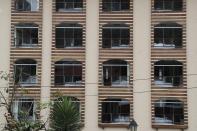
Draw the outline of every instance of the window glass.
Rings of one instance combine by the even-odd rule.
[[[177,11],[181,11],[183,7],[183,1],[181,0],[155,0],[154,2],[154,6],[155,10],[162,10]]]
[[[83,7],[83,0],[56,0],[56,11],[61,11],[59,12],[64,11],[81,11]]]
[[[170,101],[168,100],[162,100],[160,101],[155,103],[155,121],[156,123],[169,124],[183,124],[184,120],[184,117],[183,106],[182,102],[174,100],[175,101],[171,100]]]
[[[123,101],[122,101],[119,99],[115,100],[117,99],[108,99],[102,102],[102,123],[122,123],[129,122],[130,110],[130,106],[127,100]]]
[[[59,64],[55,66],[55,84],[61,85],[70,84],[74,85],[77,84],[81,84],[82,78],[82,65],[76,64],[72,63],[74,64]],[[59,77],[58,78],[59,74],[61,74],[61,78]],[[61,79],[59,80],[58,80],[59,78]]]
[[[103,11],[123,11],[121,10],[125,11],[123,10],[129,10],[130,6],[129,8],[130,4],[130,0],[103,0],[102,3],[102,7]]]

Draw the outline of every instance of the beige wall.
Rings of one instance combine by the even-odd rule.
[[[42,68],[41,85],[41,103],[45,104],[50,102],[50,95],[51,77],[51,54],[52,36],[52,1],[46,0],[44,0],[43,3],[43,30],[42,34],[43,40],[42,47]],[[44,122],[47,121],[47,120],[49,116],[49,108],[44,108],[46,109],[41,110],[41,117]]]
[[[8,73],[9,71],[9,58],[10,40],[10,28],[11,22],[10,24],[11,2],[10,0],[0,0],[0,33],[0,71],[4,71]],[[3,116],[5,112],[6,111],[2,108],[0,108],[0,131],[3,126],[4,126],[3,123],[5,123],[5,120]],[[1,92],[3,90],[4,92],[4,88],[1,87],[7,87],[8,85],[6,81],[2,80],[0,80],[0,88]]]
[[[94,84],[86,84],[85,120],[85,126],[82,131],[129,131],[125,128],[107,128],[103,129],[98,127],[98,84],[96,84],[98,81],[98,55],[99,49],[98,45],[99,37],[99,22],[98,24],[99,16],[99,0],[87,0],[87,22],[86,55],[86,83],[96,83]],[[150,44],[150,31],[151,13],[150,0],[134,0],[134,68],[133,66],[134,74],[134,79],[143,79],[150,78],[151,73],[150,56],[151,47]],[[188,7],[187,16],[187,54],[188,74],[197,74],[197,15],[196,11],[197,7],[197,0],[187,0],[187,9]],[[42,71],[42,85],[50,85],[51,81],[50,77],[51,63],[50,61],[51,57],[51,49],[52,21],[52,2],[48,0],[44,0],[43,23],[43,38]],[[0,0],[0,66],[0,70],[9,72],[9,59],[10,37],[10,9],[11,0]],[[151,97],[150,93],[134,93],[134,117],[138,124],[139,124],[138,131],[155,131],[157,130],[151,128]],[[197,96],[197,88],[188,90],[189,123],[189,129],[186,131],[197,131],[197,126],[196,122],[197,120],[197,106],[196,102]],[[139,92],[146,91],[151,89],[151,85],[150,80],[142,80],[138,81],[134,81],[134,92]],[[197,75],[189,75],[188,78],[188,88],[197,87]],[[42,102],[46,102],[50,99],[45,99],[50,96],[50,88],[42,88],[41,90]],[[41,112],[41,116],[47,116],[49,110],[47,109]],[[159,129],[158,131],[179,131],[181,130],[165,129]],[[0,81],[0,86],[7,86],[6,82]],[[3,118],[2,114],[4,114],[0,108],[0,118]],[[3,123],[2,119],[0,119],[0,123]],[[44,121],[47,117],[43,117]]]
[[[150,45],[151,41],[151,31],[150,33],[151,25],[151,1],[149,0],[134,0],[134,34],[134,41],[133,45],[134,49],[134,68],[133,66],[134,71],[134,118],[138,124],[139,125],[138,130],[141,131],[151,131],[151,103],[151,96],[150,92],[142,93],[135,93],[135,92],[139,92],[148,91],[151,89],[151,84],[150,80],[139,80],[135,81],[135,79],[146,79],[151,77],[150,57],[151,47]]]
[[[188,69],[187,70],[188,74],[197,74],[197,0],[187,0],[187,65]],[[189,123],[189,127],[188,131],[196,131],[197,129],[197,123],[196,125],[197,119],[197,88],[193,88],[188,90],[188,103]],[[188,88],[197,87],[197,75],[189,75],[188,78]]]

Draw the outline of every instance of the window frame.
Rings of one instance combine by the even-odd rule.
[[[16,64],[15,62],[14,67],[14,79],[15,81],[13,82],[23,86],[27,86],[36,85],[38,83],[37,68],[37,64]],[[37,75],[33,76],[31,76],[29,73],[29,77],[30,77],[35,77],[35,82],[25,83],[26,82],[21,82],[21,78],[18,76],[16,76],[17,74],[16,75],[17,68],[22,68],[23,66],[35,66],[36,71],[35,74]],[[19,77],[18,80],[18,82],[16,82],[16,77]],[[23,72],[22,70],[21,74]],[[19,66],[21,67],[16,67]],[[26,68],[28,67],[24,67]]]
[[[16,0],[15,5],[15,9],[16,11],[27,12],[38,12],[40,8],[40,2],[39,4],[40,0],[33,0],[29,0],[31,1],[30,5],[30,9],[29,10],[25,8],[25,2],[28,0],[24,0],[22,1],[23,5],[22,4],[23,8],[24,9],[19,9],[18,7],[18,3],[17,5],[18,1],[19,1],[21,0]],[[36,10],[34,10],[33,11],[32,6],[34,2],[35,1],[36,3]]]
[[[118,27],[114,26],[115,27],[108,25],[110,26],[103,27],[102,30],[102,48],[106,49],[108,48],[115,49],[124,48],[128,48],[130,45],[130,30],[128,26],[127,28],[127,24],[124,28],[124,26],[118,26],[120,27],[116,26]],[[120,31],[119,38],[113,38],[113,32],[114,30],[118,30]],[[105,37],[104,34],[104,30],[110,30],[111,34],[110,33],[110,38]],[[122,38],[122,35],[124,31],[129,31],[127,32],[129,36],[126,38]],[[107,46],[103,45],[106,43],[104,42],[106,39],[110,40],[110,44]],[[114,39],[118,39],[119,43],[118,42],[118,46],[114,46],[114,42],[113,44]],[[123,40],[127,40],[128,42],[127,44],[123,44],[122,41]]]
[[[154,123],[160,125],[160,124],[165,125],[183,125],[184,123],[184,102],[177,100],[172,99],[169,99],[165,100],[159,100],[154,103]],[[176,105],[179,104],[180,108],[179,108],[182,113],[177,113],[176,113],[175,109],[175,105]],[[177,115],[178,114],[181,116],[179,121],[181,122],[175,122],[175,118]],[[163,113],[161,114],[155,114],[157,113],[156,111],[157,109],[155,108],[160,108],[160,111],[161,109]],[[169,110],[173,112],[167,114],[166,112]],[[165,116],[169,116],[170,115],[169,114],[173,116],[171,116],[172,120],[169,118]],[[169,106],[171,107],[166,106],[166,104],[173,104],[171,105]],[[162,117],[156,118],[160,115],[164,116]],[[170,101],[169,100],[174,102],[168,102],[166,101]],[[165,109],[168,108],[170,109]],[[181,118],[182,116],[182,120]],[[158,105],[160,106],[157,106]]]
[[[55,64],[55,69],[56,70],[56,68],[58,66],[63,67],[62,74],[63,75],[56,75],[56,72],[57,71],[55,71],[54,75],[54,80],[55,78],[54,83],[55,85],[64,86],[81,86],[82,85],[83,73],[83,67],[81,62],[81,64],[77,63],[79,64]],[[72,82],[66,82],[65,79],[66,76],[70,76],[69,75],[65,75],[65,69],[64,68],[65,66],[70,67],[72,67],[73,68],[72,71],[72,75],[69,77],[72,77]],[[74,73],[75,72],[74,67],[80,67],[81,69],[81,74],[80,72],[81,76],[77,76],[82,78],[81,79],[79,82],[74,82],[74,77],[78,75],[73,75]],[[56,77],[57,77],[60,76],[64,78],[63,81],[64,79],[63,83],[56,83]]]
[[[165,26],[167,27],[161,26],[155,26],[154,29],[154,44],[153,47],[156,48],[161,48],[165,49],[174,48],[172,49],[176,48],[174,49],[178,48],[182,48],[183,46],[183,28],[180,26],[173,26],[175,27],[169,26]],[[174,42],[170,44],[167,44],[165,43],[166,39],[170,39],[165,37],[166,33],[166,29],[172,29],[169,31],[173,32],[173,37],[172,37]],[[164,45],[158,46],[158,43],[155,42],[156,40],[157,39],[158,39],[160,38],[158,38],[156,38],[156,29],[159,29],[160,31],[161,34],[162,32],[162,38],[161,38],[159,39],[163,39],[162,40],[162,44]],[[176,34],[177,36],[176,32],[176,29],[181,29],[181,35],[180,39],[179,36],[177,39]],[[178,44],[174,41],[176,40],[179,39],[177,40],[181,41],[181,43],[177,43],[181,45],[176,45]]]
[[[128,63],[126,64],[103,64],[102,67],[103,68],[102,71],[103,69],[102,74],[102,80],[103,86],[108,86],[114,87],[127,86],[125,87],[129,86],[129,80],[130,82],[129,78],[130,80],[129,68],[129,64]],[[119,80],[120,80],[119,84],[114,83],[112,79],[113,79],[112,74],[113,76],[112,69],[114,67],[121,67],[118,69],[121,70],[120,68],[122,67],[126,67],[127,71],[127,79],[126,84],[121,83],[124,81],[120,81],[123,79],[121,78],[123,77],[119,76]],[[110,85],[107,85],[109,84],[105,83],[105,80],[104,75],[105,77],[104,72],[104,68],[106,67],[110,67],[111,69],[111,76],[108,72],[108,76],[109,74],[111,79],[110,81]],[[121,73],[119,73],[120,76]]]
[[[16,120],[20,120],[19,115],[20,117],[19,106],[23,103],[31,103],[32,104],[30,108],[29,106],[29,109],[32,108],[32,114],[33,112],[32,116],[28,116],[32,118],[27,119],[29,120],[34,121],[36,120],[36,111],[37,105],[36,107],[36,102],[33,98],[29,98],[23,97],[25,98],[21,98],[14,101],[12,107],[12,112],[14,116],[14,117]]]
[[[183,65],[179,64],[171,64],[173,65],[169,64],[170,65],[164,64],[169,61],[162,61],[165,62],[162,64],[157,65],[155,62],[154,67],[154,84],[159,86],[162,87],[178,87],[182,85],[183,83],[183,69]],[[166,70],[171,73],[173,73],[173,76],[166,76],[165,73],[166,73],[165,70]],[[181,69],[179,70],[181,70],[180,74],[182,74],[182,75],[175,75],[179,73],[178,72],[175,70],[179,68],[176,67],[181,67]],[[180,81],[178,83],[178,84],[177,86],[176,80]],[[157,77],[156,73],[160,73],[159,74]],[[169,67],[169,69],[165,69],[168,67]],[[158,70],[158,72],[155,71]],[[169,71],[170,70],[172,71]]]
[[[129,123],[130,119],[130,112],[131,114],[130,109],[131,109],[130,105],[130,102],[128,100],[124,99],[123,99],[109,98],[111,99],[106,99],[102,101],[101,106],[101,121],[104,125],[105,123],[118,124],[125,124]],[[122,111],[123,107],[121,109],[121,103],[125,103],[123,104],[127,103],[125,104],[129,107],[128,112],[124,113],[121,113],[125,111]],[[104,119],[104,115],[106,115],[106,114],[110,115],[111,120],[107,122],[106,123]],[[112,118],[115,118],[116,114],[118,114],[118,118],[117,122],[115,119]],[[107,108],[110,110],[107,111],[103,111]],[[115,109],[115,112],[119,112],[118,113],[114,113],[114,111]],[[117,108],[113,107],[115,106],[119,108]],[[125,114],[126,114],[126,116],[122,116]],[[124,118],[120,119],[122,118],[120,117],[126,117]],[[105,113],[107,112],[109,111],[109,113]]]
[[[39,42],[39,27],[37,26],[38,27],[26,26],[15,26],[15,30],[14,37],[15,40],[14,45],[16,48],[33,48],[38,46]],[[36,29],[37,33],[37,38],[33,38],[31,33],[30,37],[29,41],[37,40],[37,43],[33,43],[31,42],[28,44],[24,44],[24,39],[26,38],[23,37],[24,31],[24,29],[28,29],[28,32],[29,30],[32,34],[32,30],[35,29]],[[18,45],[17,43],[17,39],[21,39],[20,38],[17,38],[17,30],[20,29],[22,30],[22,34],[21,38],[22,41],[21,45]]]
[[[55,45],[57,49],[61,49],[66,48],[64,49],[69,48],[82,48],[83,46],[83,27],[77,26],[79,27],[71,27],[57,26],[55,30],[56,34],[55,37],[55,41],[56,39]],[[65,35],[66,29],[72,29],[73,34],[72,32],[72,38],[66,38]],[[63,29],[64,35],[63,33],[64,37],[62,38],[57,38],[57,29]],[[57,39],[63,39],[64,41],[64,46],[60,47],[62,48],[58,47],[57,46]],[[75,38],[75,33],[77,29],[80,29],[81,34],[81,38]],[[74,46],[66,46],[67,42],[66,44],[66,39],[72,39],[73,45]],[[80,40],[80,44],[82,44],[78,46],[74,45],[77,44],[75,42],[76,40]],[[72,43],[69,43],[69,45],[72,45]]]

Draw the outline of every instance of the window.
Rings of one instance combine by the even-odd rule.
[[[34,24],[18,24],[17,26],[16,24],[15,31],[15,46],[18,47],[34,47],[38,45],[38,26]]]
[[[37,82],[36,69],[37,65],[36,61],[29,59],[22,59],[17,61],[16,61],[14,65],[14,72],[15,84],[30,85],[28,84],[32,85],[30,84],[36,84]]]
[[[130,114],[130,105],[128,101],[129,100],[115,99],[107,99],[102,102],[102,123],[127,123],[129,122]]]
[[[35,112],[36,108],[35,103],[33,99],[25,98],[21,99],[17,100],[19,101],[15,101],[13,106],[12,109],[13,114],[16,120],[35,120],[35,114],[36,110]]]
[[[175,11],[181,11],[183,7],[183,1],[181,0],[155,0],[154,2],[154,6],[155,10],[160,10]]]
[[[70,61],[62,60],[64,61],[59,61],[55,63],[55,85],[72,85],[70,86],[76,85],[80,85],[82,81],[82,64],[80,62],[76,61]]]
[[[103,63],[103,84],[106,86],[127,86],[129,83],[129,73],[128,69],[129,67],[126,61],[118,60],[110,60]]]
[[[105,25],[103,28],[102,32],[102,36],[103,44],[102,43],[103,48],[117,48],[128,47],[128,46],[130,42],[130,31],[128,26],[123,24],[111,24],[109,25]]]
[[[178,48],[182,47],[182,26],[175,23],[163,23],[165,24],[160,24],[155,26],[154,31],[154,47],[157,48]]]
[[[81,47],[82,45],[82,40],[83,42],[82,37],[83,35],[82,26],[78,24],[61,24],[56,27],[56,48],[62,48],[77,47]]]
[[[56,11],[62,12],[67,11],[81,11],[83,7],[83,0],[56,0]]]
[[[155,123],[160,124],[168,124],[166,125],[173,124],[184,124],[184,109],[183,102],[182,102],[178,100],[160,100],[155,103]]]
[[[130,8],[130,0],[102,0],[102,7],[103,11],[120,11],[129,10]]]
[[[161,60],[163,61],[159,61],[155,63],[154,70],[155,84],[160,86],[165,87],[165,86],[168,87],[179,86],[181,85],[183,80],[182,77],[183,74],[182,63],[181,63],[177,61],[165,61]]]
[[[39,9],[39,0],[16,0],[16,10],[19,11],[38,11]]]

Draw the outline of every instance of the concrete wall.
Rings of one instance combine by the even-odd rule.
[[[11,22],[10,18],[11,14],[11,0],[0,0],[0,71],[3,71],[9,73],[9,62],[10,38],[10,28]],[[5,120],[4,117],[5,109],[0,107],[0,131],[2,127],[4,127]],[[7,81],[4,80],[0,80],[0,90],[4,92],[5,94],[5,88],[3,88],[8,86],[8,85]],[[6,93],[5,96],[7,96]]]
[[[98,81],[98,55],[99,49],[98,44],[99,40],[98,36],[99,32],[99,25],[98,21],[99,17],[99,0],[87,0],[87,21],[86,56],[86,83],[96,83],[94,84],[86,84],[86,90],[85,121],[85,126],[82,131],[129,131],[125,128],[107,128],[103,129],[98,127],[98,85],[96,84]],[[134,0],[134,68],[133,66],[134,74],[134,79],[143,79],[150,78],[151,74],[150,55],[151,48],[150,43],[150,31],[151,13],[150,0]],[[188,74],[197,74],[197,5],[197,0],[187,0],[187,54]],[[42,85],[50,85],[50,77],[51,63],[50,61],[51,57],[52,13],[52,2],[48,0],[44,0],[43,11],[43,33],[42,76]],[[0,71],[9,71],[9,59],[10,37],[10,24],[11,0],[0,0]],[[139,124],[138,131],[155,131],[157,130],[151,128],[151,96],[149,92],[147,93],[134,93],[134,117],[138,124]],[[197,75],[188,75],[188,96],[189,118],[189,127],[186,131],[197,131],[197,126],[196,122],[197,120],[197,106],[196,102],[197,96],[197,88],[191,88],[193,87],[197,87]],[[142,80],[140,81],[134,81],[134,92],[147,91],[151,89],[151,85],[150,80]],[[50,99],[45,99],[50,96],[50,87],[41,89],[42,102],[46,102]],[[41,114],[44,121],[47,117],[48,113],[48,109],[41,111]],[[0,123],[4,123],[3,116],[4,112],[0,107]],[[8,84],[4,81],[0,80],[0,87],[4,87]],[[165,129],[159,129],[158,131],[179,131],[181,130]]]

